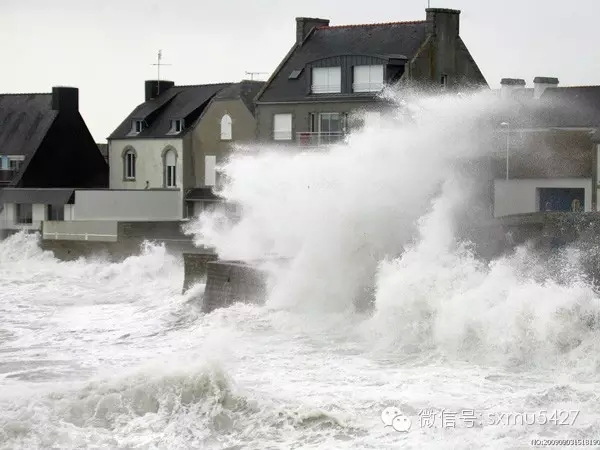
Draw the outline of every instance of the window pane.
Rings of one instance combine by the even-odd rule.
[[[20,224],[32,224],[32,204],[16,204],[16,222]]]
[[[221,122],[221,139],[224,140],[228,140],[232,139],[232,124],[231,117],[227,114],[222,117]]]
[[[214,186],[216,181],[216,156],[212,155],[207,155],[209,156],[205,156],[205,186]]]
[[[326,68],[312,68],[312,93],[337,93],[341,92],[341,67],[328,67]]]
[[[174,166],[176,163],[176,155],[174,151],[170,150],[166,153],[165,157],[165,161],[166,165]]]
[[[353,92],[375,92],[381,90],[383,87],[384,73],[384,69],[383,65],[375,65],[371,66],[365,65],[354,67],[354,73]]]
[[[341,67],[333,67],[329,69],[329,91],[327,92],[337,93],[341,92]]]
[[[274,140],[292,140],[292,114],[274,114],[274,132],[273,134]]]

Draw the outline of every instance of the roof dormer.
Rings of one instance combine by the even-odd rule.
[[[136,119],[132,120],[132,126],[131,130],[129,134],[132,135],[136,135],[143,131],[146,126],[146,124],[145,120],[141,119]]]
[[[170,119],[170,126],[168,134],[178,134],[182,132],[184,130],[185,126],[185,119],[179,118],[175,119]]]

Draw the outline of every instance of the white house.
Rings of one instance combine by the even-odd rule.
[[[178,218],[183,219],[194,215],[200,208],[194,208],[194,204],[218,201],[211,189],[218,183],[216,165],[227,155],[232,143],[254,139],[256,126],[252,98],[262,86],[263,82],[243,81],[239,83],[227,83],[189,86],[176,86],[170,81],[145,81],[146,101],[134,109],[109,137],[110,189],[149,190],[163,189],[178,191]]]

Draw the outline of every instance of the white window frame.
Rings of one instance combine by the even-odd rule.
[[[172,122],[172,128],[173,132],[178,133],[183,131],[184,127],[184,119],[174,119]]]
[[[221,140],[232,140],[232,120],[230,115],[225,113],[221,119],[220,127],[221,133]]]
[[[176,165],[166,165],[165,168],[166,172],[165,177],[165,187],[170,188],[172,188],[177,187],[176,172]]]
[[[278,141],[288,141],[292,140],[293,122],[293,115],[290,113],[281,113],[273,115],[273,140]]]
[[[124,167],[124,180],[136,180],[136,170],[137,156],[134,150],[130,149],[125,152],[123,157]]]
[[[0,157],[0,170],[13,171],[19,171],[20,168],[26,157],[22,155],[4,155]]]
[[[172,148],[168,148],[163,155],[164,177],[164,188],[177,188],[177,162],[178,156],[176,151]],[[169,156],[173,154],[173,161],[169,164]]]
[[[337,66],[335,67],[316,67],[312,68],[312,75],[311,92],[315,94],[334,93],[341,93],[341,67]]]
[[[205,155],[205,173],[204,182],[205,186],[216,186],[216,155]]]
[[[378,92],[382,90],[384,85],[385,71],[384,65],[357,65],[353,67],[353,92],[357,93]],[[361,76],[359,72],[363,72],[364,77],[366,81],[360,80]]]
[[[144,130],[144,121],[142,120],[134,120],[132,124],[132,132],[133,134],[137,134]]]

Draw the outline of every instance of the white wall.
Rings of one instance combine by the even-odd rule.
[[[183,179],[183,139],[177,138],[173,139],[133,139],[113,140],[109,141],[110,189],[145,189],[147,180],[150,188],[164,188],[163,175],[164,171],[162,153],[168,147],[173,147],[177,153],[177,163],[176,168],[177,186],[181,188]],[[124,164],[123,153],[126,147],[133,147],[137,153],[136,164],[136,180],[124,180]]]
[[[585,192],[584,207],[585,211],[591,211],[591,203],[592,181],[588,178],[554,178],[552,179],[542,179],[494,180],[494,216],[498,217],[513,214],[530,213],[539,211],[539,205],[537,188],[584,188]]]
[[[140,221],[163,221],[182,220],[181,190],[76,190],[73,219],[77,221],[103,220]],[[68,221],[66,213],[64,219]]]

